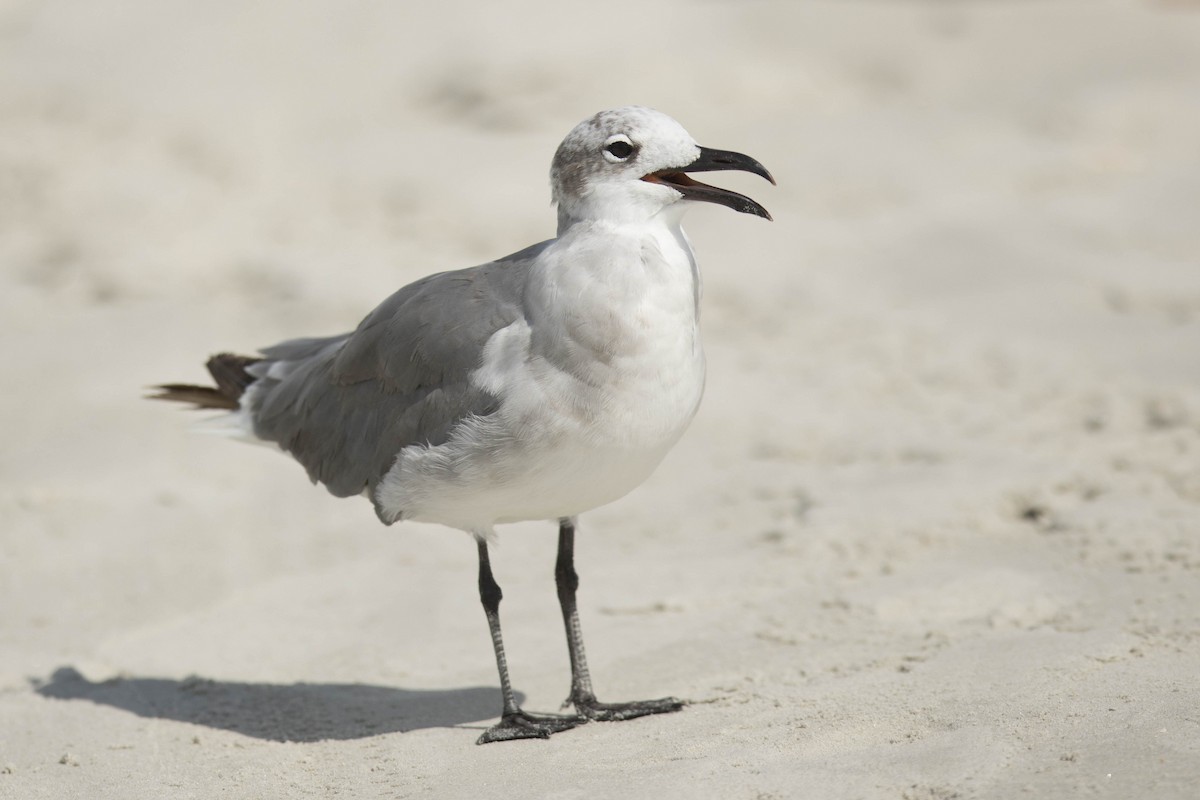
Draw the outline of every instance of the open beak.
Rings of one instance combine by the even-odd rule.
[[[756,215],[771,221],[770,213],[757,202],[741,194],[695,181],[687,173],[726,170],[746,171],[761,176],[774,185],[775,180],[766,168],[756,160],[740,153],[700,147],[700,156],[693,162],[681,168],[660,171],[646,175],[641,180],[667,185],[681,193],[686,199],[717,203],[740,212]]]

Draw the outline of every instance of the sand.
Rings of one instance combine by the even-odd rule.
[[[756,2],[376,4],[9,1],[0,5],[0,597],[0,798],[580,797],[857,798],[1194,798],[1200,791],[1200,6],[1186,2]],[[774,171],[778,189],[741,174],[714,179],[756,197],[776,216],[773,224],[711,206],[691,211],[688,228],[705,271],[704,323],[710,370],[706,402],[685,439],[642,489],[580,520],[581,611],[598,692],[609,699],[678,695],[694,702],[679,714],[581,728],[547,740],[475,747],[500,703],[468,537],[429,525],[379,526],[367,502],[328,497],[278,454],[193,432],[189,413],[140,399],[147,384],[201,379],[206,355],[350,328],[388,292],[426,273],[486,261],[553,234],[546,170],[554,147],[571,125],[600,108],[637,102],[672,113],[704,144],[751,153]],[[533,522],[504,528],[494,555],[514,683],[529,709],[554,710],[566,694],[568,670],[552,579],[554,527]]]

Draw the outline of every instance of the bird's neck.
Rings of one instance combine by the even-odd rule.
[[[634,206],[623,209],[605,205],[598,208],[588,204],[578,203],[569,206],[561,202],[557,207],[557,237],[562,238],[573,228],[580,226],[603,226],[635,229],[660,227],[678,229],[688,205],[684,202],[677,202],[664,207],[649,216],[644,209]]]
[[[691,314],[698,314],[701,284],[699,270],[689,241],[681,226],[683,213],[680,204],[647,220],[627,221],[599,220],[578,220],[570,223],[553,243],[556,258],[544,259],[548,279],[560,287],[575,285],[600,299],[630,308],[652,295],[664,300],[669,296],[685,298]]]

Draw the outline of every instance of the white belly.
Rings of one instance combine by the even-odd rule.
[[[526,446],[497,457],[478,447],[456,447],[452,442],[437,448],[403,453],[388,479],[395,475],[402,491],[388,498],[399,502],[403,518],[444,524],[476,533],[485,533],[498,523],[574,516],[621,498],[647,478],[668,451],[670,444],[639,450],[602,450],[593,446],[583,446],[577,441],[562,441],[556,446]],[[448,457],[458,465],[451,479],[442,467]]]

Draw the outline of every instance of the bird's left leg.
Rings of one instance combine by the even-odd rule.
[[[619,703],[601,703],[595,696],[587,664],[576,601],[576,593],[579,581],[574,568],[574,546],[575,518],[562,518],[560,522],[557,559],[555,573],[557,590],[566,630],[572,675],[570,694],[565,704],[572,704],[580,714],[591,719],[603,721],[618,721],[653,714],[677,711],[685,705],[684,701],[671,697],[650,700]]]

